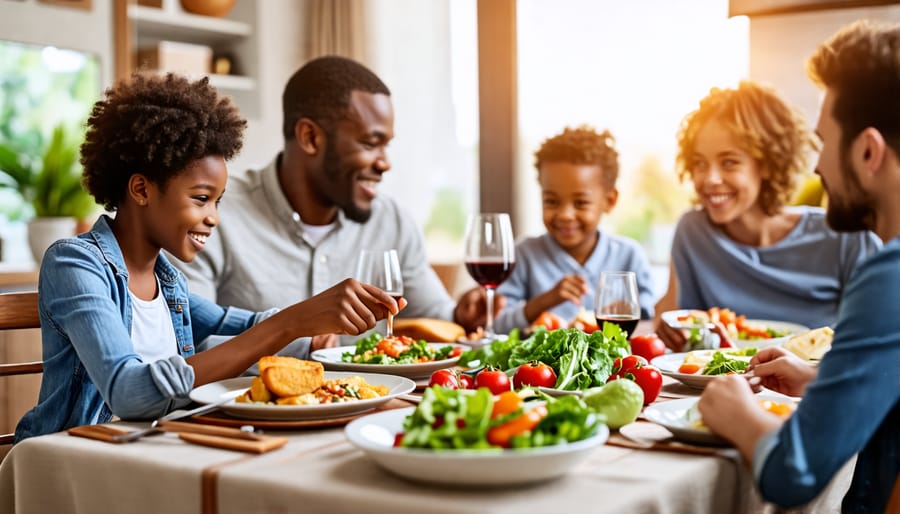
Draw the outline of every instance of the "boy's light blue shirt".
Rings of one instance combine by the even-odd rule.
[[[144,363],[134,350],[131,338],[132,307],[128,289],[128,274],[120,248],[110,226],[110,218],[102,216],[89,233],[55,242],[47,251],[42,262],[38,287],[43,351],[44,371],[38,405],[24,415],[16,429],[16,441],[81,425],[107,422],[115,415],[125,419],[148,419],[157,417],[188,401],[188,394],[194,385],[194,372],[184,359],[203,349],[194,347],[194,341],[202,341],[212,334],[229,335],[239,334],[272,313],[257,313],[235,308],[224,308],[188,292],[186,278],[161,255],[157,259],[154,270],[171,313],[179,355],[151,363]]]
[[[516,247],[516,264],[510,276],[497,290],[507,298],[507,305],[495,322],[495,332],[507,333],[514,328],[523,329],[530,325],[524,314],[524,306],[528,300],[553,288],[565,275],[578,274],[588,282],[588,293],[583,297],[581,306],[566,301],[550,310],[569,322],[577,315],[580,306],[593,313],[597,286],[601,271],[634,271],[636,276],[642,320],[652,318],[655,298],[651,270],[648,259],[638,243],[628,238],[598,232],[598,241],[593,251],[583,266],[567,253],[552,236],[546,234],[521,241]]]

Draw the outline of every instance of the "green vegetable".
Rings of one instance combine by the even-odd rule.
[[[585,439],[595,434],[605,418],[597,413],[578,397],[573,395],[568,395],[548,400],[546,405],[548,414],[529,435],[513,437],[511,443],[512,447],[536,447],[553,445]]]
[[[344,352],[341,357],[342,362],[347,362],[367,364],[413,364],[424,361],[432,361],[448,359],[454,347],[448,345],[434,351],[424,340],[412,342],[408,350],[402,352],[395,358],[379,353],[365,354],[376,349],[377,345],[385,338],[380,334],[374,333],[356,342],[355,352]]]
[[[583,401],[596,412],[606,417],[606,424],[612,429],[617,429],[634,421],[640,413],[643,406],[644,399],[643,390],[632,380],[623,379],[610,382],[601,387],[591,388],[584,392]]]
[[[589,335],[576,328],[555,330],[551,332],[539,327],[531,337],[521,342],[512,333],[507,341],[497,341],[481,349],[467,352],[462,355],[460,365],[469,366],[476,362],[480,364],[494,367],[510,371],[522,364],[532,361],[539,361],[550,365],[557,374],[557,382],[554,388],[566,390],[581,390],[604,384],[611,373],[614,360],[629,354],[629,345],[624,333],[617,325],[607,324],[602,331],[598,330]]]
[[[743,360],[728,358],[725,353],[718,351],[713,354],[711,361],[703,368],[702,375],[720,375],[732,373],[743,373],[749,363]],[[742,355],[741,353],[727,352],[732,355]],[[749,355],[755,354],[755,347],[753,353]]]

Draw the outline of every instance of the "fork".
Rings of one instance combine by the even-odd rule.
[[[132,442],[142,437],[164,431],[160,424],[166,421],[171,421],[207,413],[213,411],[226,404],[231,402],[235,399],[230,397],[188,411],[178,410],[172,412],[153,421],[148,428],[129,432],[124,434],[113,436],[114,442]]]

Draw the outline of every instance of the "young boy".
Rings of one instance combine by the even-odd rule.
[[[614,147],[614,137],[607,131],[598,134],[593,128],[583,126],[575,129],[567,128],[561,133],[545,141],[535,155],[542,196],[543,219],[547,234],[520,242],[516,249],[516,265],[511,275],[497,290],[507,298],[507,306],[495,321],[495,330],[502,334],[514,328],[525,328],[534,322],[542,312],[549,311],[570,322],[582,307],[593,313],[596,286],[602,271],[634,271],[637,278],[642,319],[653,317],[653,300],[652,279],[649,263],[640,246],[633,240],[603,233],[597,229],[602,216],[612,210],[617,201],[618,154]]]
[[[245,122],[228,100],[219,97],[206,79],[194,82],[170,74],[166,77],[134,77],[109,90],[92,110],[82,154],[85,186],[98,202],[117,215],[101,217],[89,233],[55,242],[42,260],[39,284],[39,306],[45,367],[38,405],[25,415],[16,428],[16,441],[77,426],[109,422],[114,415],[129,419],[152,419],[188,402],[188,394],[194,387],[239,375],[263,356],[273,354],[297,337],[328,333],[358,334],[373,327],[378,319],[398,310],[398,303],[379,289],[349,279],[305,301],[282,310],[259,313],[220,306],[189,293],[186,280],[159,251],[163,249],[181,260],[190,261],[201,251],[218,222],[217,208],[227,181],[225,162],[239,151]],[[210,349],[194,346],[212,334],[236,336]]]

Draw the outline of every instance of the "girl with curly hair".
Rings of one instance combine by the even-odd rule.
[[[379,289],[348,279],[313,297],[280,311],[255,312],[220,306],[189,293],[186,280],[160,251],[189,262],[201,251],[219,221],[217,209],[225,189],[227,174],[225,162],[240,150],[245,122],[229,100],[219,97],[206,78],[195,82],[170,74],[164,77],[136,75],[112,88],[93,107],[82,152],[85,188],[116,217],[102,216],[88,233],[55,242],[42,259],[39,283],[39,307],[42,330],[44,371],[38,405],[25,415],[16,428],[16,440],[63,430],[74,426],[109,422],[114,415],[124,419],[152,419],[189,402],[188,393],[196,386],[239,375],[263,356],[273,354],[298,337],[326,333],[358,334],[369,329],[390,310],[396,313],[399,304]],[[233,338],[207,349],[207,338],[212,335],[229,335]]]
[[[636,273],[642,318],[649,319],[653,313],[653,288],[649,262],[638,243],[630,239],[602,232],[599,227],[602,216],[612,211],[618,199],[616,184],[619,171],[618,154],[612,134],[606,130],[599,132],[588,126],[569,128],[546,140],[535,154],[538,179],[541,188],[543,220],[547,233],[521,241],[516,245],[516,265],[511,275],[497,290],[506,298],[507,306],[496,320],[495,329],[504,333],[514,328],[527,328],[547,310],[566,321],[574,320],[584,310],[590,313],[582,323],[593,325],[594,286],[599,282],[600,273],[605,270],[632,271]]]
[[[735,89],[713,89],[682,122],[678,135],[677,170],[681,178],[692,181],[699,206],[681,217],[673,239],[668,291],[656,306],[656,331],[671,349],[679,352],[685,345],[685,334],[658,319],[661,312],[678,308],[706,310],[713,307],[729,308],[750,318],[788,321],[812,327],[834,324],[842,289],[857,265],[881,245],[874,235],[867,232],[837,234],[826,226],[824,209],[816,207],[787,207],[800,176],[808,172],[808,160],[818,145],[800,114],[780,98],[774,90],[746,80]]]

